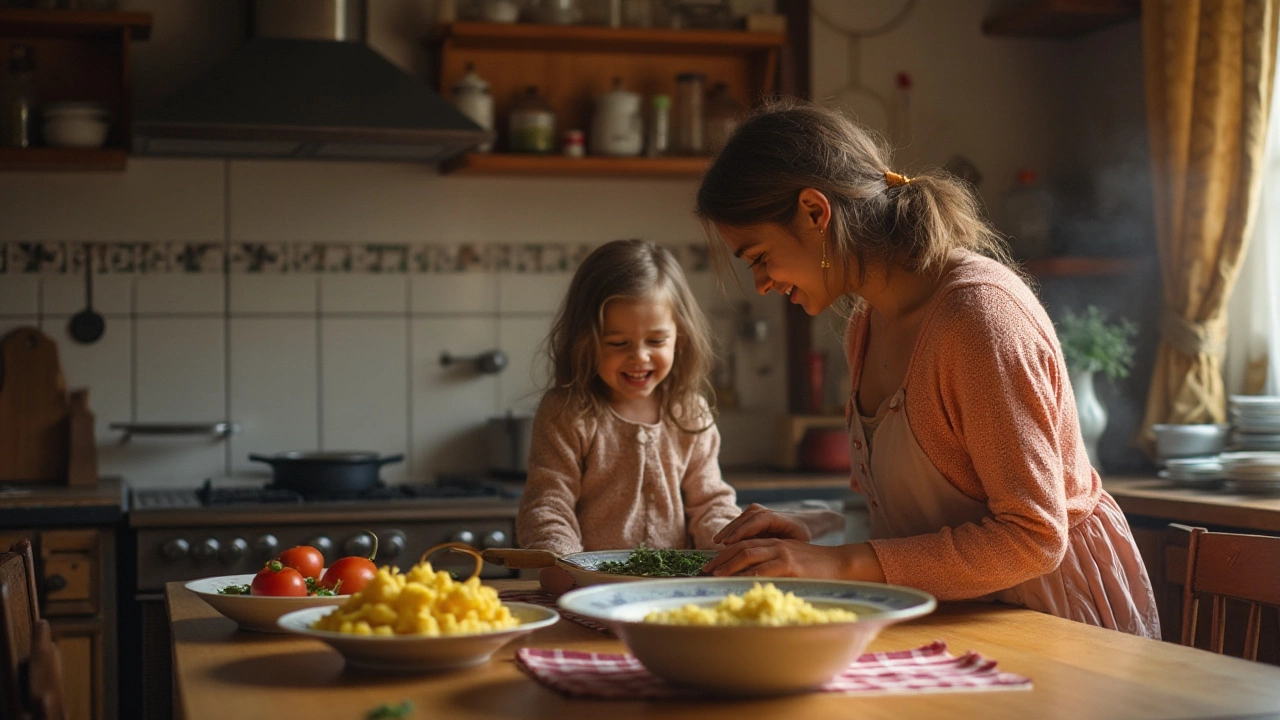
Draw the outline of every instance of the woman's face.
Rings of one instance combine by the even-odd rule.
[[[837,266],[828,246],[827,251],[832,268],[821,268],[822,250],[826,239],[807,218],[799,218],[794,229],[771,223],[743,226],[716,225],[719,234],[732,254],[749,265],[756,290],[762,295],[774,291],[788,297],[790,302],[801,305],[808,315],[817,315],[833,303],[840,294]]]

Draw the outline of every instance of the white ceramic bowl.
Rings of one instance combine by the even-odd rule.
[[[780,578],[699,578],[644,581],[584,588],[563,595],[558,602],[561,608],[602,622],[614,631],[648,670],[676,684],[720,694],[761,695],[797,692],[817,687],[854,661],[885,626],[933,612],[937,602],[930,594],[910,588],[865,582]],[[670,610],[689,604],[713,606],[728,594],[745,594],[757,582],[770,582],[784,592],[790,592],[820,608],[841,608],[858,613],[857,621],[819,625],[706,627],[644,623],[643,618],[652,610]]]
[[[52,147],[77,148],[92,148],[101,147],[106,141],[109,131],[109,126],[105,119],[88,116],[50,117],[45,119],[42,125],[42,131],[45,142]]]
[[[1156,424],[1152,428],[1156,438],[1156,454],[1159,461],[1177,458],[1212,456],[1222,452],[1226,446],[1231,426],[1227,424]]]
[[[574,579],[579,588],[602,584],[655,579],[651,577],[604,572],[597,569],[604,562],[626,562],[630,557],[633,550],[606,550],[575,553],[561,557],[556,564]],[[716,552],[689,550],[670,550],[664,552],[674,552],[684,555],[703,555],[709,559],[715,556]]]
[[[429,672],[470,667],[487,662],[493,653],[512,639],[558,622],[559,614],[553,609],[525,603],[507,602],[505,604],[521,624],[510,628],[474,634],[431,636],[421,635],[370,636],[315,630],[310,627],[334,608],[310,608],[289,613],[278,619],[279,628],[323,641],[342,654],[347,665],[378,671],[402,673]]]
[[[220,613],[237,623],[241,629],[264,632],[283,632],[277,621],[284,614],[298,610],[320,606],[333,606],[342,604],[351,595],[292,597],[278,597],[247,595],[227,595],[219,593],[219,589],[232,585],[246,585],[252,582],[255,574],[242,574],[205,578],[188,582],[184,585]]]

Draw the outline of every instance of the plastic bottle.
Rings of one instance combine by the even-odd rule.
[[[1003,197],[1001,230],[1010,237],[1011,251],[1015,258],[1026,259],[1046,256],[1052,253],[1053,198],[1050,193],[1037,183],[1035,170],[1028,168],[1018,171],[1016,185]]]
[[[33,50],[29,45],[15,44],[10,51],[0,107],[0,145],[25,148],[33,145],[34,105],[32,82],[34,67]]]
[[[648,128],[649,132],[646,144],[646,154],[650,157],[658,157],[668,154],[670,141],[670,96],[663,94],[653,95],[651,100],[652,108],[650,122]]]

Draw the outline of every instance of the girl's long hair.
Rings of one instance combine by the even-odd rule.
[[[656,390],[663,413],[685,432],[703,432],[713,423],[711,375],[715,356],[708,322],[694,298],[680,264],[669,251],[645,240],[622,240],[608,243],[591,252],[578,268],[558,312],[547,343],[553,387],[567,391],[569,407],[579,415],[602,413],[609,398],[609,388],[598,375],[604,311],[609,301],[620,300],[669,302],[677,329],[672,369]]]

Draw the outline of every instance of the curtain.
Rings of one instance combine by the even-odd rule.
[[[1163,423],[1224,422],[1226,408],[1222,370],[1226,339],[1227,307],[1256,214],[1263,167],[1263,151],[1275,69],[1278,0],[1143,0],[1142,12],[1147,104],[1157,245],[1163,286],[1160,340],[1141,433],[1149,448],[1153,442],[1152,424]]]
[[[1230,324],[1227,355],[1226,384],[1228,393],[1280,395],[1280,108],[1272,108],[1266,154],[1266,161],[1256,222],[1230,307]],[[1273,89],[1273,103],[1280,86],[1280,72]]]

